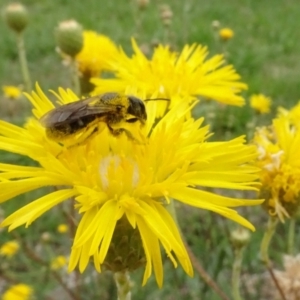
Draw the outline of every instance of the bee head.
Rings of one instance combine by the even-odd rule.
[[[129,122],[134,122],[138,119],[139,120],[144,124],[147,119],[147,115],[145,106],[143,101],[136,97],[132,96],[128,96],[129,104],[129,106],[127,110],[127,113],[136,117],[136,119],[130,119],[126,121]]]

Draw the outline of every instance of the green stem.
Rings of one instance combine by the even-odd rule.
[[[131,298],[131,285],[129,273],[126,271],[124,272],[117,272],[114,274],[114,278],[117,286],[118,294],[118,300],[130,300]]]
[[[294,246],[295,230],[295,220],[293,217],[290,221],[288,233],[288,251],[287,249],[288,254],[292,255],[294,251]]]
[[[71,64],[71,70],[72,82],[75,94],[79,96],[81,96],[81,90],[80,86],[79,73],[77,63],[75,59],[72,59]]]
[[[31,91],[31,81],[28,67],[27,63],[26,54],[24,43],[24,41],[22,33],[18,33],[17,36],[17,43],[19,58],[21,69],[22,74],[25,87],[26,91],[29,92]]]
[[[279,219],[270,217],[268,221],[267,229],[266,229],[261,245],[260,252],[262,261],[267,265],[265,266],[270,266],[269,254],[268,253],[269,245],[275,231],[277,223],[278,223],[278,220]]]
[[[235,256],[233,264],[232,277],[232,295],[234,300],[240,300],[242,299],[240,295],[240,277],[242,262],[244,247],[240,248],[236,248],[235,251]]]
[[[278,222],[278,218],[269,217],[267,228],[264,235],[261,245],[260,251],[261,259],[265,265],[280,295],[283,300],[287,300],[282,289],[273,271],[270,259],[269,258],[268,250],[269,248],[270,242],[275,232],[276,227]]]

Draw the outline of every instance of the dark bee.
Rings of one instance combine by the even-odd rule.
[[[46,134],[51,139],[59,142],[63,142],[75,135],[80,134],[76,142],[77,144],[81,143],[90,136],[97,132],[99,128],[99,123],[105,123],[112,135],[116,136],[121,134],[123,131],[130,139],[135,139],[130,130],[129,123],[133,123],[140,122],[141,126],[143,126],[147,119],[147,115],[145,105],[143,101],[136,97],[132,96],[121,95],[117,93],[105,93],[105,94],[92,97],[67,104],[54,109],[50,111],[40,118],[40,122],[46,129]]]

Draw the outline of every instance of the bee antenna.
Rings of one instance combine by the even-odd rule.
[[[150,98],[148,99],[144,99],[144,101],[155,101],[159,100],[166,101],[170,101],[170,99],[168,98]]]

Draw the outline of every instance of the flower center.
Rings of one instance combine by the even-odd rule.
[[[117,194],[122,194],[130,191],[138,185],[140,177],[140,173],[138,163],[131,158],[121,155],[108,155],[101,160],[99,167],[99,172],[103,190],[107,192],[111,191],[114,195]]]

